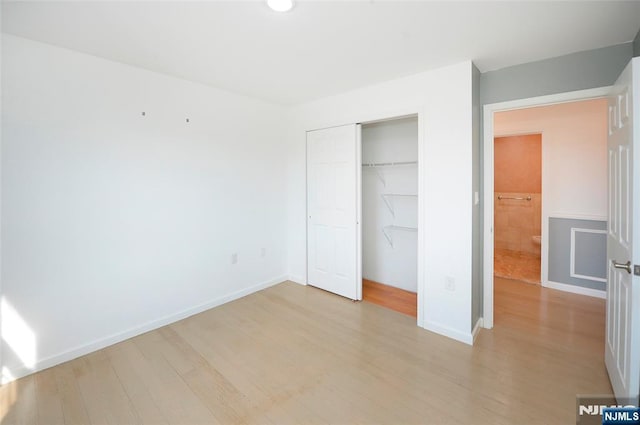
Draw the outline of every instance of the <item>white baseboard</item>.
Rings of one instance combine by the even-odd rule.
[[[550,281],[545,281],[547,282],[542,282],[542,286],[548,288],[584,295],[605,299],[606,299],[606,291],[599,290],[572,285]]]
[[[307,279],[303,276],[293,275],[289,275],[288,278],[288,280],[298,284],[305,285],[307,285],[306,280]]]
[[[472,332],[472,337],[474,343],[480,331],[480,330],[483,326],[483,318],[481,317],[477,320]]]
[[[150,321],[141,325],[111,335],[68,350],[58,354],[38,360],[34,368],[30,369],[23,366],[7,366],[12,376],[5,383],[74,359],[117,343],[181,320],[191,316],[262,290],[280,283],[287,280],[288,276],[283,275],[255,285],[225,295],[165,317]]]
[[[461,332],[458,330],[433,322],[429,321],[425,321],[424,328],[428,330],[464,343],[469,345],[473,345],[473,335],[470,333]]]

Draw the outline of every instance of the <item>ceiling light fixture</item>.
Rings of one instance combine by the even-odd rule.
[[[292,0],[267,0],[267,5],[273,10],[279,12],[286,12],[292,9],[294,4]]]

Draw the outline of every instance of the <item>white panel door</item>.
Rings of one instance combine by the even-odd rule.
[[[355,124],[307,132],[307,245],[308,284],[355,300],[361,298],[361,286],[358,261],[359,237],[358,227],[359,217],[358,196],[360,192],[357,187],[359,183],[358,174],[360,170],[359,157],[359,126]]]
[[[637,404],[640,385],[640,277],[633,275],[633,264],[640,264],[640,225],[637,221],[640,217],[640,180],[638,174],[640,162],[640,131],[633,127],[640,125],[639,93],[640,89],[640,58],[635,58],[625,69],[615,84],[614,91],[609,100],[608,164],[609,218],[609,227],[607,241],[608,272],[607,287],[605,361],[615,395],[620,402]]]

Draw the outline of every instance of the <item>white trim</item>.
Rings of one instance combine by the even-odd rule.
[[[362,232],[362,147],[362,124],[355,124],[356,138],[356,222],[356,301],[362,301],[362,265],[363,261],[362,257],[363,253]]]
[[[70,349],[61,353],[41,359],[37,361],[34,368],[30,369],[22,365],[9,367],[11,371],[13,379],[17,379],[77,358],[142,334],[176,322],[197,314],[243,297],[283,282],[287,280],[287,276],[283,275],[241,290],[236,291],[184,310],[158,319],[147,322],[124,331],[116,333]]]
[[[559,218],[563,219],[582,220],[601,221],[608,222],[608,216],[594,215],[585,214],[571,213],[567,213],[558,212],[554,213],[550,213],[547,218]]]
[[[475,343],[477,337],[480,331],[480,330],[483,326],[483,320],[481,316],[476,322],[476,323],[472,331],[473,344],[474,343]]]
[[[483,326],[488,329],[493,328],[493,318],[494,292],[493,288],[494,262],[494,237],[493,233],[494,215],[494,146],[493,115],[498,109],[492,105],[485,105],[483,109],[484,132],[483,137],[484,154],[483,161],[484,174],[483,201],[484,210],[483,219],[483,313]]]
[[[494,111],[502,111],[520,109],[557,104],[601,98],[606,97],[611,93],[612,86],[606,86],[597,88],[573,91],[548,95],[508,101],[484,105],[485,112],[488,108]]]
[[[547,281],[542,284],[543,287],[572,293],[594,297],[604,299],[606,299],[606,291],[599,290],[590,288],[586,288],[578,286],[561,283],[551,281]]]
[[[417,115],[418,119],[418,213],[417,226],[418,228],[417,241],[417,315],[416,322],[418,327],[425,327],[424,298],[426,296],[425,283],[425,258],[424,254],[425,250],[425,240],[426,240],[424,219],[425,215],[426,196],[424,180],[425,167],[424,169],[425,159],[424,126],[425,124],[424,113],[418,111]]]
[[[468,345],[473,345],[473,337],[472,333],[459,332],[459,330],[451,328],[447,326],[427,320],[425,324],[424,328],[428,330],[436,333],[440,335],[448,337]]]
[[[591,229],[579,228],[571,227],[570,257],[570,277],[588,280],[600,282],[607,282],[606,278],[602,278],[593,276],[578,274],[575,271],[575,238],[576,232],[587,233],[604,234],[606,239],[607,231],[605,230]]]
[[[483,110],[483,143],[484,147],[483,164],[483,201],[484,207],[483,240],[483,326],[488,329],[493,328],[493,264],[494,242],[493,232],[494,208],[493,190],[494,182],[494,145],[493,141],[494,135],[493,121],[494,113],[503,111],[548,105],[606,97],[611,92],[611,87],[597,88],[515,100],[484,105]],[[547,241],[546,224],[542,223],[542,281],[547,281],[545,251]],[[545,214],[540,215],[546,220]],[[543,199],[543,209],[545,204]]]
[[[305,171],[305,238],[305,253],[304,262],[305,266],[304,273],[304,279],[300,282],[307,286],[309,279],[309,159],[308,136],[309,131],[305,131],[305,142],[304,146],[305,152],[305,159],[304,163]]]

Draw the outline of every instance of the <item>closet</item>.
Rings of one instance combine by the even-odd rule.
[[[362,257],[363,299],[385,306],[412,316],[416,316],[417,268],[418,190],[418,117],[410,117],[363,124],[361,132],[362,154]]]

